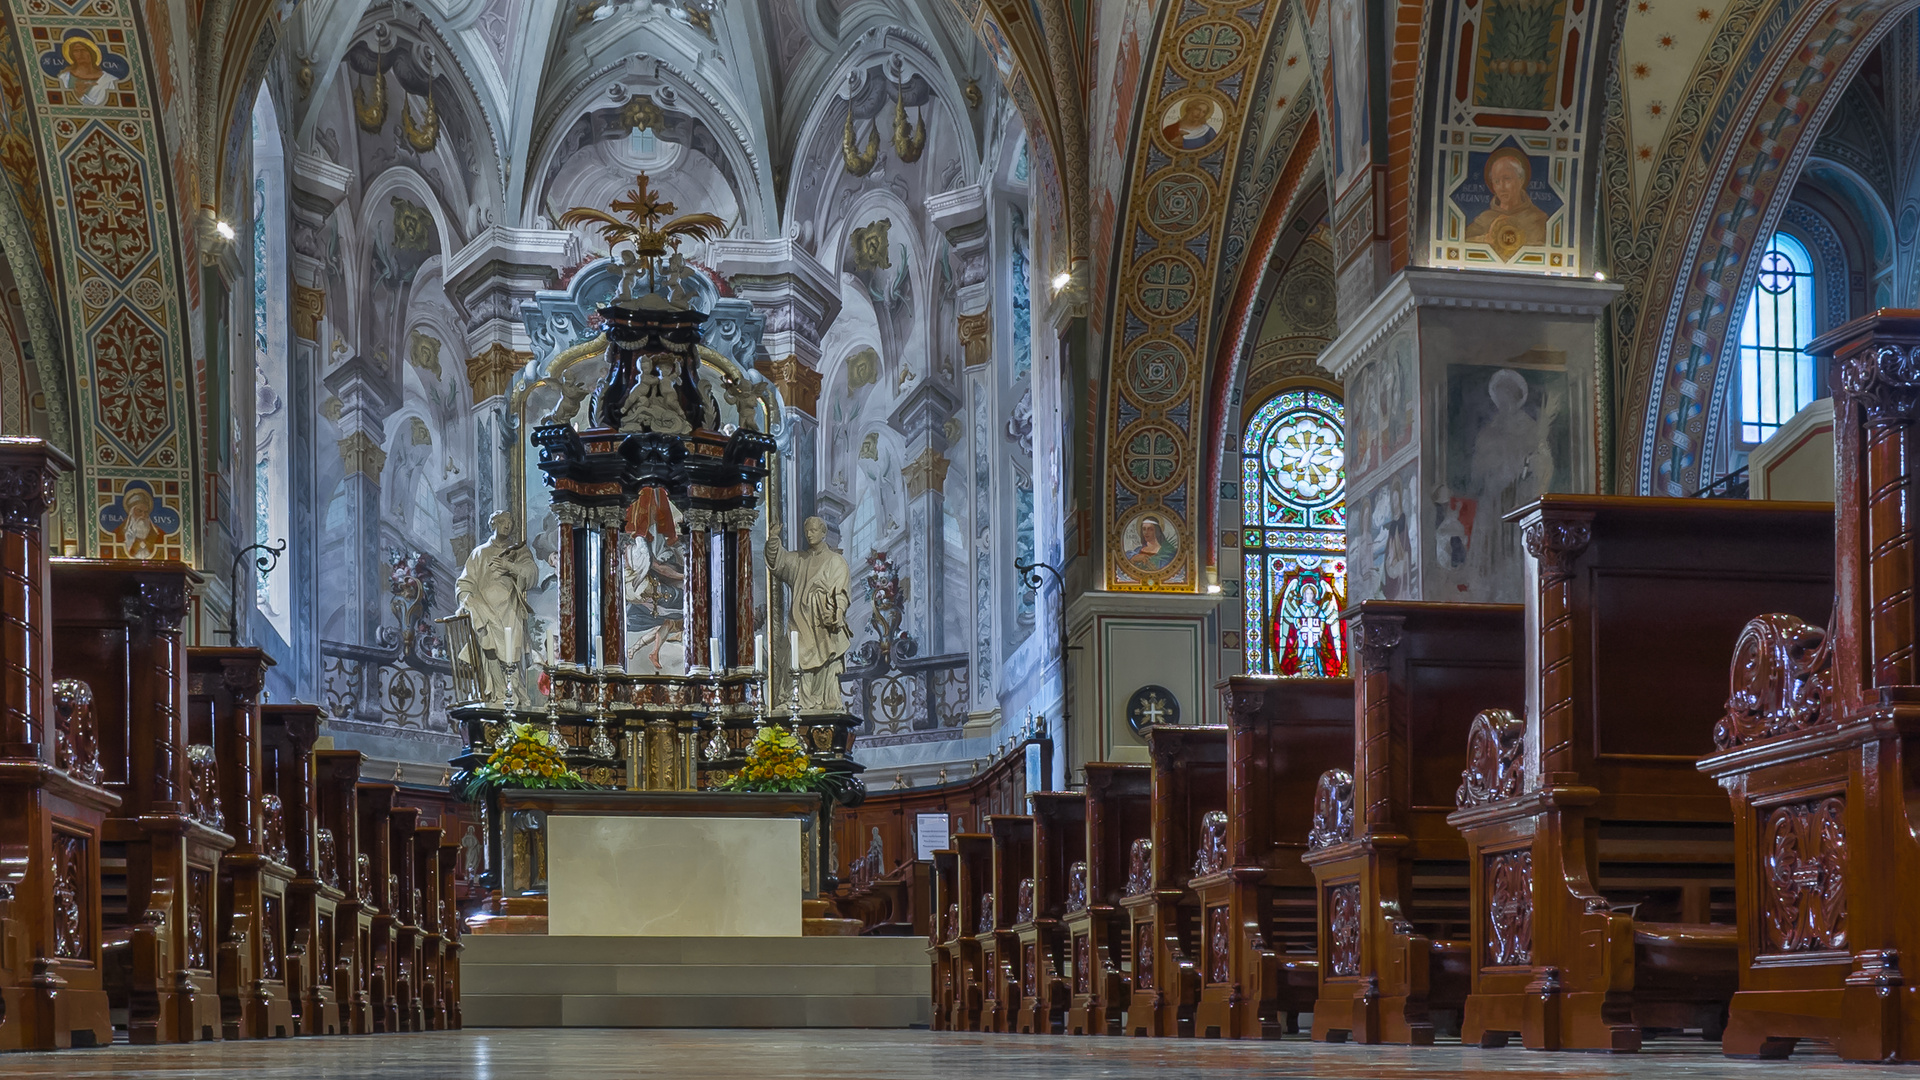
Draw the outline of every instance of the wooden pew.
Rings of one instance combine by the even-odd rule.
[[[332,934],[332,996],[341,1008],[341,1033],[368,1034],[374,1031],[371,993],[373,924],[376,913],[362,851],[362,821],[359,802],[359,778],[363,756],[357,751],[324,750],[313,753],[321,824],[316,830],[316,876],[322,885],[322,896],[336,894]],[[327,934],[323,921],[319,933]]]
[[[1314,784],[1322,771],[1352,767],[1353,683],[1351,679],[1286,679],[1234,677],[1221,685],[1228,736],[1224,814],[1203,826],[1189,884],[1198,897],[1200,940],[1200,993],[1194,1016],[1195,1031],[1204,1037],[1277,1038],[1284,1032],[1297,1032],[1299,1014],[1312,1011],[1318,982],[1315,886],[1312,872],[1302,861],[1310,830]]]
[[[1314,818],[1308,855],[1319,890],[1320,993],[1312,1009],[1314,1039],[1368,1043],[1432,1044],[1435,1009],[1458,1015],[1468,991],[1468,882],[1465,843],[1446,820],[1465,760],[1467,738],[1474,714],[1494,704],[1518,711],[1524,706],[1524,610],[1521,606],[1367,601],[1348,615],[1350,653],[1356,661],[1351,729],[1352,770],[1322,775],[1314,797]]]
[[[995,958],[988,954],[992,947],[991,836],[985,833],[961,833],[951,837],[956,857],[954,904],[950,913],[955,925],[952,946],[955,955],[956,999],[951,1031],[988,1031],[997,1000],[989,996],[995,993]]]
[[[462,921],[458,899],[466,851],[451,833],[443,833],[436,870],[439,877],[440,997],[439,1009],[443,1030],[459,1030],[462,1026],[460,999],[460,965]]]
[[[1018,1012],[1027,975],[1023,943],[1017,927],[1031,921],[1031,896],[1034,882],[1033,819],[1027,815],[990,815],[986,820],[986,830],[991,839],[993,958],[995,962],[991,970],[997,979],[991,999],[996,1002],[988,1031],[1011,1032],[1018,1031]]]
[[[128,775],[125,761],[103,760],[90,686],[78,681],[55,682],[48,651],[54,636],[48,551],[43,531],[59,475],[72,468],[65,456],[37,438],[0,437],[0,683],[0,1051],[108,1044],[113,1035],[104,967],[102,861],[107,817],[120,811]]]
[[[438,824],[420,824],[412,835],[414,896],[414,918],[419,940],[419,957],[415,980],[419,1002],[420,1030],[434,1031],[445,1029],[444,1001],[440,995],[444,970],[444,937],[442,931],[441,877],[439,863],[443,832]]]
[[[423,1011],[420,982],[424,942],[418,912],[420,893],[416,867],[414,839],[422,813],[417,807],[394,805],[389,814],[390,829],[387,903],[383,908],[392,918],[391,945],[392,1009],[397,1015],[395,1031],[415,1032],[423,1030]]]
[[[392,784],[363,782],[356,785],[359,817],[357,862],[358,886],[370,907],[368,934],[364,948],[371,1029],[375,1033],[400,1031],[400,1005],[396,990],[397,971],[395,885],[391,869],[391,852],[393,800],[398,791]]]
[[[1131,999],[1125,1015],[1124,1030],[1134,1036],[1191,1035],[1202,979],[1200,955],[1201,933],[1198,897],[1188,886],[1198,851],[1203,818],[1226,809],[1227,728],[1223,726],[1156,726],[1148,730],[1152,793],[1152,819],[1146,881],[1135,878],[1138,861],[1130,851],[1128,893],[1121,903],[1128,917],[1133,955]]]
[[[181,630],[191,588],[201,580],[193,570],[179,563],[56,558],[52,561],[53,676],[89,684],[108,789],[122,798],[101,831],[102,928],[108,995],[115,1009],[126,1008],[130,1042],[144,1044],[220,1038],[222,1027],[215,974],[219,857],[233,844],[209,806],[219,784],[206,754],[193,783],[184,721],[186,672]]]
[[[1920,386],[1914,359],[1920,344],[1920,312],[1881,310],[1822,336],[1809,350],[1826,363],[1834,392],[1836,603],[1824,624],[1818,611],[1782,604],[1747,625],[1731,654],[1731,694],[1700,769],[1724,787],[1734,814],[1739,882],[1739,991],[1733,998],[1723,1048],[1730,1055],[1786,1058],[1801,1040],[1823,1040],[1848,1061],[1920,1060],[1920,1013],[1911,973],[1920,949],[1920,849],[1915,830],[1920,801],[1913,754],[1920,725],[1920,675],[1915,666],[1913,478],[1914,422]]]
[[[299,1035],[337,1034],[342,1030],[340,1007],[332,979],[340,890],[322,878],[317,862],[316,832],[327,823],[322,815],[313,749],[323,711],[318,705],[269,703],[260,705],[262,765],[262,844],[269,858],[289,868],[293,875],[285,890],[285,974]],[[328,849],[335,844],[329,829]]]
[[[1121,1034],[1122,1013],[1130,1005],[1132,957],[1129,922],[1120,904],[1127,891],[1130,853],[1135,840],[1150,840],[1152,815],[1150,768],[1142,764],[1090,763],[1085,768],[1086,825],[1083,861],[1068,867],[1064,920],[1071,957],[1072,996],[1065,1027],[1069,1034],[1094,1035]]]
[[[954,1026],[959,1013],[964,979],[962,975],[959,944],[958,853],[950,849],[933,851],[930,879],[930,907],[929,955],[931,965],[933,1004],[931,1030],[965,1030]]]
[[[1462,1041],[1495,1047],[1517,1033],[1528,1048],[1630,1051],[1640,1047],[1644,1029],[1698,1028],[1717,1038],[1736,979],[1732,816],[1725,797],[1694,766],[1711,748],[1722,666],[1745,622],[1764,610],[1822,613],[1832,600],[1832,514],[1825,505],[1556,495],[1515,512],[1527,545],[1528,705],[1524,720],[1494,709],[1476,718],[1452,822],[1464,835],[1472,887],[1473,980],[1462,1023]]]
[[[210,754],[215,764],[217,820],[235,843],[220,857],[217,978],[224,1037],[230,1040],[294,1035],[294,997],[285,975],[286,893],[294,875],[292,867],[270,850],[263,837],[264,763],[258,697],[273,661],[261,650],[249,647],[190,647],[188,653],[188,739],[196,771]]]
[[[1033,867],[1028,892],[1016,905],[1015,931],[1020,949],[1021,979],[1015,1029],[1022,1033],[1049,1034],[1065,1030],[1066,1013],[1071,1003],[1071,983],[1067,976],[1067,937],[1062,919],[1067,907],[1066,890],[1076,864],[1084,865],[1086,850],[1086,795],[1078,792],[1043,792],[1030,795],[1032,805]]]

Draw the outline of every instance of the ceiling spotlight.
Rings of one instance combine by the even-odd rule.
[[[1071,281],[1071,273],[1063,271],[1055,275],[1052,280],[1052,287],[1055,292],[1063,290]]]
[[[222,219],[215,222],[215,229],[219,236],[224,239],[230,241],[235,238],[236,233],[232,225]]]

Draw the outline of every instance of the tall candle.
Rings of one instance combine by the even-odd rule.
[[[602,635],[596,634],[594,637],[594,653],[593,662],[599,666],[606,666],[606,659]]]
[[[505,629],[505,650],[509,662],[517,662],[518,656],[515,650],[517,628],[508,625]]]
[[[710,667],[717,672],[724,667],[724,657],[722,651],[722,642],[720,637],[716,635],[710,638]]]
[[[765,637],[764,632],[756,632],[754,647],[754,670],[757,672],[765,670],[764,641]]]
[[[790,656],[790,666],[797,669],[799,663],[798,656],[800,649],[799,635],[797,630],[789,630]]]

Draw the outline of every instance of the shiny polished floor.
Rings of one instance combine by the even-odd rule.
[[[1420,1049],[1317,1044],[1291,1040],[1275,1043],[1000,1036],[914,1031],[829,1031],[521,1029],[146,1048],[126,1047],[0,1057],[0,1077],[144,1080],[631,1080],[635,1078],[719,1078],[743,1080],[1150,1080],[1341,1078],[1356,1080],[1422,1080],[1458,1077],[1648,1077],[1678,1080],[1802,1080],[1809,1071],[1824,1076],[1887,1076],[1884,1067],[1845,1064],[1815,1052],[1784,1062],[1728,1061],[1711,1045],[1682,1040],[1655,1042],[1642,1054],[1616,1057],[1463,1048],[1455,1044]]]

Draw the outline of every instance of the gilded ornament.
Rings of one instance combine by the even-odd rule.
[[[850,106],[846,117],[843,138],[843,160],[847,173],[860,178],[871,172],[878,159],[879,145],[879,133],[877,123],[870,129],[865,148],[860,148],[855,135],[854,120]]]

